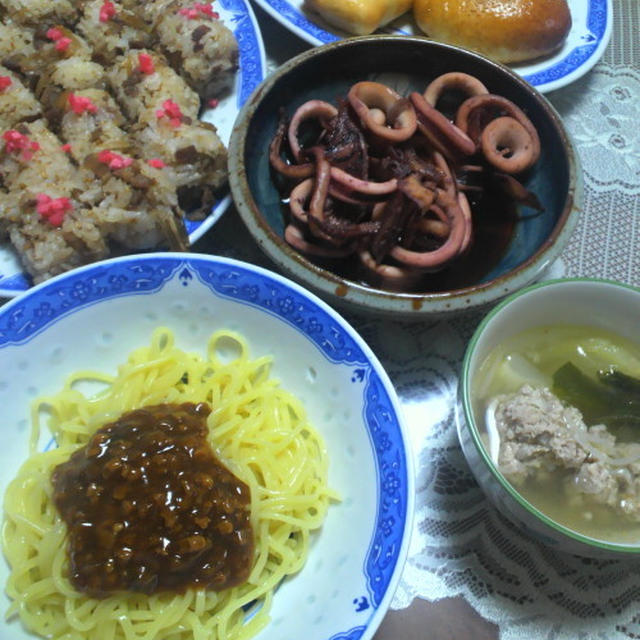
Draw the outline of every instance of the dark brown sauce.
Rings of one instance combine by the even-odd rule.
[[[206,404],[185,403],[180,405],[163,404],[132,411],[98,430],[86,445],[53,471],[52,481],[54,489],[53,500],[67,525],[71,582],[77,590],[94,597],[104,597],[119,589],[149,594],[161,591],[182,592],[191,585],[221,590],[244,582],[250,572],[253,556],[253,534],[250,523],[250,489],[217,460],[208,442],[206,420],[211,410]]]
[[[436,292],[460,289],[475,285],[486,277],[502,259],[512,238],[518,214],[516,206],[501,196],[486,192],[480,200],[476,202],[469,198],[472,209],[472,221],[473,234],[471,243],[466,253],[455,260],[446,268],[438,272],[425,274],[420,286],[420,292]]]
[[[440,271],[425,274],[407,293],[434,293],[466,288],[481,282],[498,264],[506,252],[513,235],[518,217],[517,206],[510,202],[502,195],[486,190],[478,200],[468,197],[472,208],[472,220],[473,234],[470,246],[464,255],[457,258],[448,266]],[[309,261],[339,276],[366,286],[381,287],[381,282],[371,280],[370,274],[364,270],[356,254],[349,257],[335,260],[305,256]],[[290,219],[288,199],[281,201],[281,209],[285,222]]]

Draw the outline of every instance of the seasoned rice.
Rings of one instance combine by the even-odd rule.
[[[128,9],[116,0],[112,4],[114,13],[107,19],[100,20],[105,0],[91,0],[84,5],[82,16],[77,24],[78,29],[92,46],[94,53],[94,59],[104,65],[111,65],[118,56],[126,54],[129,50],[144,49],[150,46],[152,40],[151,29],[137,13]]]
[[[162,52],[173,67],[205,101],[231,87],[238,64],[238,44],[233,34],[216,15],[213,11],[209,14],[193,8],[194,3],[183,0],[176,0],[165,9],[156,22],[155,30]]]
[[[21,79],[7,68],[0,66],[0,132],[12,128],[21,121],[29,122],[42,117],[42,107],[33,94],[22,83]]]
[[[149,50],[135,50],[118,59],[112,68],[108,70],[107,75],[111,87],[126,116],[133,120],[138,118],[144,111],[161,109],[166,100],[170,99],[179,106],[183,115],[192,119],[197,119],[200,108],[200,98],[166,62],[163,57]],[[151,73],[141,72],[141,56],[148,56],[153,69]]]
[[[37,26],[46,23],[53,23],[60,22],[71,25],[77,20],[77,12],[76,3],[70,0],[3,0],[3,5],[13,20],[20,24]]]

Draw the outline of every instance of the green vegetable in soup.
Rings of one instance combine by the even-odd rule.
[[[597,377],[593,378],[583,372],[571,362],[567,362],[553,374],[553,393],[562,400],[580,410],[587,425],[603,423],[620,438],[629,426],[640,426],[640,380],[612,368],[597,372]]]
[[[624,392],[640,399],[640,379],[625,374],[614,368],[609,368],[608,370],[600,371],[598,373],[598,377],[602,382],[619,391]]]
[[[579,409],[587,425],[594,425],[602,416],[612,414],[616,404],[615,394],[607,387],[583,373],[578,367],[571,362],[567,362],[553,374],[553,385],[552,390],[555,395],[566,403]]]

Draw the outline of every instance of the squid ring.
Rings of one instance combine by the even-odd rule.
[[[480,141],[482,152],[487,161],[496,168],[508,174],[519,173],[531,167],[535,162],[539,152],[529,131],[517,119],[510,117],[500,117],[490,122],[483,130]]]
[[[338,113],[337,108],[329,103],[321,100],[309,100],[303,104],[295,111],[288,128],[288,140],[291,151],[295,159],[299,162],[301,155],[301,149],[298,137],[298,130],[302,122],[311,118],[324,119],[329,119],[335,117]]]
[[[456,154],[468,156],[476,152],[476,146],[472,139],[462,130],[426,101],[421,94],[414,92],[409,95],[418,115],[418,125],[420,129],[441,153],[450,157]]]
[[[434,79],[427,87],[423,94],[424,99],[432,106],[435,107],[439,99],[444,92],[450,90],[459,90],[469,97],[490,93],[482,82],[473,76],[460,72],[449,72],[441,75]]]
[[[352,86],[347,96],[349,102],[364,126],[377,136],[389,142],[401,142],[409,139],[415,133],[417,125],[415,112],[411,104],[392,89],[383,84],[369,81],[361,81]],[[385,116],[383,122],[381,113]]]
[[[539,157],[541,148],[539,136],[532,122],[520,108],[508,99],[494,94],[484,94],[467,99],[460,107],[456,115],[456,125],[478,144],[484,128],[489,122],[497,117],[508,116],[516,119],[528,132],[531,137],[533,164]]]

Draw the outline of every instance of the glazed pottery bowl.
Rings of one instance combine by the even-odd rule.
[[[211,352],[210,337],[220,329],[243,335],[251,359],[271,360],[270,376],[287,392],[294,395],[325,444],[328,456],[328,484],[335,493],[323,524],[308,536],[308,559],[298,571],[279,582],[268,611],[268,623],[254,638],[261,640],[326,640],[338,638],[370,639],[388,608],[403,568],[411,529],[414,499],[412,455],[393,386],[375,356],[353,328],[330,307],[298,285],[272,272],[238,261],[197,254],[160,253],[120,258],[84,267],[52,279],[0,307],[0,392],[5,440],[0,455],[0,488],[3,494],[29,453],[33,401],[58,393],[72,372],[100,371],[98,392],[133,351],[150,344],[153,332],[162,327],[172,331],[177,348],[203,357]],[[0,637],[24,640],[36,637],[27,632],[16,615],[0,622]],[[223,343],[214,356],[225,363],[240,358],[236,346]],[[43,417],[38,452],[57,448]],[[94,377],[85,373],[72,389],[87,394]],[[68,601],[78,615],[80,596],[71,589]],[[0,583],[6,585],[10,567],[3,561],[0,566]],[[256,609],[246,602],[246,623],[251,623]],[[64,596],[53,595],[64,619]],[[6,612],[10,599],[3,588],[2,609]],[[30,544],[39,538],[36,526],[28,536]],[[204,603],[193,597],[193,608],[201,611]],[[166,627],[158,627],[156,638],[166,637]],[[22,593],[21,573],[13,584]],[[294,473],[286,482],[302,482]],[[285,556],[289,535],[280,549]],[[92,622],[85,620],[90,638]],[[210,400],[214,413],[219,402]],[[282,449],[283,460],[291,453]]]
[[[596,557],[640,557],[640,533],[632,529],[621,538],[620,517],[612,516],[613,521],[597,529],[588,530],[569,522],[559,523],[569,506],[561,503],[550,506],[537,502],[535,507],[501,472],[498,464],[502,459],[488,436],[487,399],[480,399],[490,382],[487,364],[488,355],[497,347],[501,348],[512,336],[531,329],[568,326],[572,335],[577,335],[574,327],[581,326],[598,331],[610,332],[637,345],[640,316],[640,289],[610,281],[590,279],[560,279],[532,285],[510,296],[495,306],[481,322],[470,341],[465,354],[459,385],[459,400],[457,408],[458,433],[463,452],[477,481],[495,506],[525,530],[554,548],[581,555]],[[534,382],[527,367],[518,364],[524,381]],[[535,362],[534,347],[519,351],[527,354],[527,362]],[[553,341],[544,339],[545,348],[553,349]],[[565,350],[560,350],[559,363],[565,356]],[[583,509],[588,520],[588,506]]]
[[[582,196],[581,175],[575,151],[557,113],[542,95],[509,69],[469,51],[416,37],[377,35],[343,40],[306,51],[281,66],[258,87],[239,114],[231,139],[229,161],[231,190],[237,209],[247,228],[264,252],[286,273],[335,304],[343,303],[357,310],[415,318],[458,312],[490,304],[541,277],[565,246],[575,226]],[[439,75],[458,70],[479,78],[490,92],[510,99],[526,113],[539,133],[542,154],[534,167],[521,177],[526,187],[538,197],[543,211],[522,207],[502,219],[494,210],[486,212],[493,222],[474,218],[474,237],[466,256],[443,271],[428,275],[414,292],[392,292],[364,283],[357,272],[346,272],[308,259],[283,239],[288,212],[283,200],[287,194],[279,193],[269,161],[269,145],[274,136],[282,108],[290,117],[298,105],[315,98],[336,104],[356,81],[371,80],[386,84],[405,97],[412,91],[423,92],[429,82]]]

